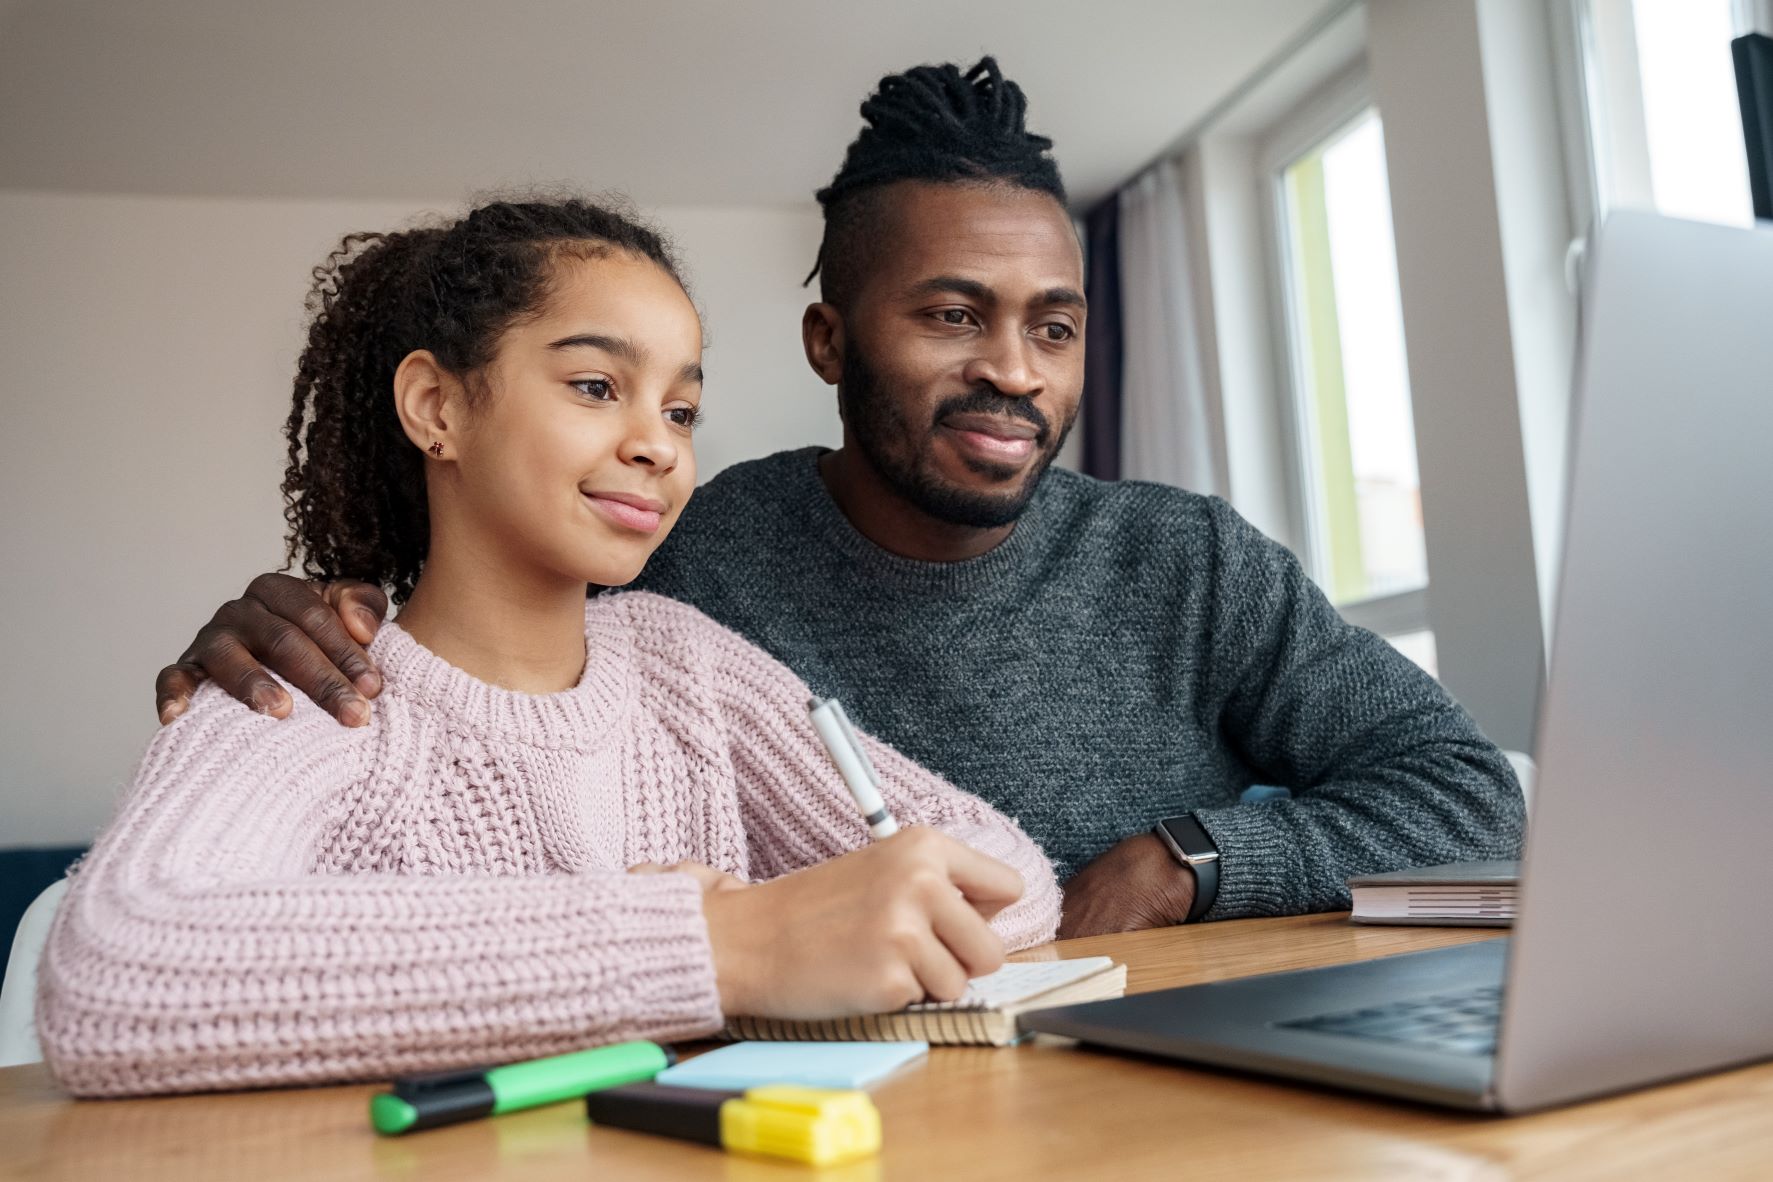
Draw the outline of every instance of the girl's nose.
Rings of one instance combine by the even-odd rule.
[[[673,439],[662,416],[655,411],[637,411],[630,414],[632,425],[619,447],[618,453],[623,462],[653,469],[660,474],[668,473],[676,467],[679,460],[679,443]]]

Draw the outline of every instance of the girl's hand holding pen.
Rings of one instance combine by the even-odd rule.
[[[729,1015],[810,1019],[892,1011],[922,1000],[954,1000],[963,994],[970,979],[996,970],[1004,962],[1004,947],[987,921],[1022,896],[1023,884],[1017,871],[935,830],[910,826],[894,836],[808,869],[741,889],[707,891],[703,903],[723,1010]]]

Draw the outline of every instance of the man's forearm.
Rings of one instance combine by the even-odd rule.
[[[1518,783],[1505,757],[1437,682],[1383,639],[1345,622],[1289,553],[1226,509],[1220,516],[1222,552],[1212,631],[1214,648],[1208,681],[1220,724],[1258,781],[1288,786],[1292,799],[1200,809],[1195,812],[1221,850],[1221,882],[1211,918],[1299,913],[1347,907],[1346,880],[1353,875],[1450,861],[1517,856],[1524,825],[1524,807]]]
[[[1145,831],[1125,838],[1101,854],[1064,886],[1059,938],[1064,939],[1169,926],[1184,922],[1195,899],[1196,880],[1191,868],[1178,862],[1153,832]]]
[[[1347,908],[1346,879],[1361,874],[1455,861],[1517,857],[1524,826],[1524,808],[1517,780],[1502,753],[1480,739],[1467,743],[1436,743],[1389,760],[1351,769],[1289,799],[1197,810],[1196,815],[1220,848],[1218,896],[1205,919],[1296,914]]]

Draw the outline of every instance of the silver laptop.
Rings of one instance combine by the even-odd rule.
[[[1510,938],[1341,966],[1163,991],[1026,1015],[1024,1026],[1105,1046],[1472,1109],[1524,1111],[1773,1057],[1773,226],[1745,230],[1625,213],[1610,218],[1597,245],[1579,365],[1571,488],[1550,671],[1539,722],[1538,778],[1524,857],[1518,921]]]

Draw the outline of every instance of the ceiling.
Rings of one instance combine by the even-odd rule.
[[[1031,127],[1051,137],[1077,205],[1093,202],[1165,146],[1331,5],[1328,0],[945,0],[652,0],[628,3],[601,0],[0,0],[0,188],[280,198],[442,199],[493,186],[540,183],[623,190],[647,205],[803,204],[831,176],[860,124],[856,106],[882,75],[924,61],[969,61],[990,50],[1031,95]]]

